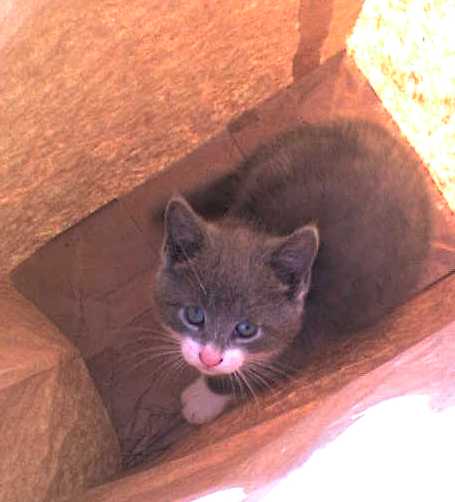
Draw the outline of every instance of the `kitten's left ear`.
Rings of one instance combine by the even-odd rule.
[[[288,291],[290,298],[303,298],[310,288],[312,267],[318,252],[319,246],[319,233],[316,225],[307,225],[296,230],[289,236],[279,239],[278,244],[275,243],[274,249],[271,255],[270,264],[275,273],[282,283],[289,288]]]
[[[171,199],[166,208],[164,221],[165,233],[163,249],[163,253],[168,265],[181,264],[189,261],[195,257],[202,249],[205,243],[207,237],[206,228],[206,223],[195,213],[187,202],[182,197],[178,196]]]

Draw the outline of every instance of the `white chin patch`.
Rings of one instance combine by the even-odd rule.
[[[181,343],[181,350],[183,357],[188,364],[196,368],[201,372],[208,375],[220,375],[233,373],[241,368],[245,360],[245,356],[243,351],[239,349],[228,349],[222,353],[222,362],[216,366],[210,368],[203,365],[199,356],[203,346],[189,337],[185,337]]]

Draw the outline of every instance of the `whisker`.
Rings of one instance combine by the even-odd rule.
[[[150,377],[154,377],[154,387],[159,388],[162,384],[166,377],[170,377],[173,381],[174,380],[180,377],[186,366],[186,362],[181,357],[177,360],[172,360],[169,364],[160,366],[160,368],[154,372],[155,373]]]
[[[283,389],[283,386],[280,387],[276,382],[276,375],[272,373],[267,374],[269,368],[265,367],[265,368],[256,367],[258,368],[252,368],[251,366],[247,369],[253,372],[258,379],[264,384],[270,392],[270,395],[273,400],[274,405],[278,405],[284,412],[285,410],[283,400],[279,397],[283,395],[279,392]],[[285,380],[280,376],[278,382],[281,383]],[[267,379],[269,377],[273,379],[271,384]]]
[[[247,363],[251,366],[255,366],[259,369],[267,371],[283,379],[287,379],[291,376],[291,372],[286,370],[285,366],[279,367],[275,362],[269,361],[252,360]]]
[[[229,377],[232,378],[234,393],[235,398],[240,402],[244,401],[245,394],[244,390],[244,386],[239,378],[236,371],[232,372],[234,373],[229,374]],[[246,406],[240,406],[241,414],[239,418],[237,414],[237,419],[241,420],[242,422],[245,415],[246,410]]]
[[[126,349],[130,347],[136,346],[142,348],[157,348],[155,349],[163,348],[176,349],[180,347],[181,343],[171,343],[161,340],[148,340],[144,343],[146,341],[141,340],[139,341],[133,342],[117,347],[117,349]]]
[[[179,358],[181,359],[177,361],[176,366],[176,370],[179,375],[183,372],[187,365],[186,361],[183,358]]]
[[[275,382],[284,378],[284,376],[281,372],[277,372],[276,370],[269,367],[258,365],[250,362],[249,366],[250,368],[255,370],[264,376],[266,375]]]
[[[139,336],[133,334],[132,336],[132,340],[149,339],[161,339],[170,340],[178,342],[180,338],[176,335],[172,334],[168,332],[161,332],[146,330],[142,330],[138,332],[142,334]]]
[[[170,364],[174,363],[182,357],[176,354],[172,358],[168,356],[164,359],[158,367],[154,368],[156,373],[161,370],[165,367],[170,365]],[[130,374],[131,372],[136,371],[140,368],[147,364],[150,364],[155,359],[159,356],[158,353],[156,358],[145,358],[141,361],[126,370],[126,374]]]
[[[158,356],[164,356],[178,354],[182,355],[180,348],[174,347],[168,347],[162,346],[158,347],[154,346],[150,346],[148,347],[138,347],[134,350],[130,349],[129,351],[119,353],[119,358],[121,361],[127,359],[133,358],[142,355],[149,355],[153,357]]]
[[[144,337],[139,337],[131,340],[118,346],[117,345],[117,349],[126,349],[131,346],[135,345],[148,346],[166,346],[173,347],[180,346],[180,341],[168,338]]]
[[[259,372],[254,373],[258,379],[265,385],[269,393],[270,397],[273,401],[273,405],[278,404],[281,410],[285,412],[285,407],[281,398],[282,396],[281,392],[282,388],[275,384],[271,383],[267,381],[267,376]]]
[[[234,396],[237,401],[241,402],[244,397],[244,385],[242,385],[235,371],[234,373],[229,374],[229,378],[231,379],[234,392]],[[245,418],[245,415],[247,411],[247,406],[242,405],[238,408],[240,408],[240,415],[241,416],[237,415],[237,419],[243,422]]]
[[[168,329],[164,327],[160,326],[156,327],[148,325],[144,326],[139,325],[133,326],[126,324],[119,327],[113,328],[111,330],[115,332],[120,331],[124,332],[125,331],[132,332],[147,333],[151,333],[158,336],[161,335],[166,336],[173,337],[173,333]]]
[[[261,374],[258,370],[251,367],[246,367],[244,371],[252,377],[255,381],[259,383],[259,385],[269,391],[273,394],[274,390],[271,384],[267,381],[266,376]]]
[[[142,334],[139,336],[135,336],[135,339],[140,338],[162,338],[168,340],[179,340],[179,336],[169,331],[155,331],[148,329],[143,329],[138,332]]]
[[[144,353],[139,353],[133,354],[129,357],[124,357],[120,363],[125,364],[137,362],[138,364],[142,361],[151,363],[157,360],[159,361],[165,359],[173,358],[174,359],[178,359],[181,355],[177,353],[159,354],[149,354],[146,352]]]
[[[164,382],[169,380],[174,382],[180,378],[182,373],[186,367],[186,363],[182,360],[176,360],[178,361],[173,361],[169,364],[160,366],[157,371],[155,371],[151,377],[154,379],[154,384],[155,388],[159,388]]]
[[[237,400],[237,393],[234,379],[233,378],[232,374],[228,374],[229,382],[230,380],[230,385],[233,391],[234,399]]]
[[[249,393],[252,397],[252,401],[249,402],[253,404],[254,414],[254,420],[256,421],[258,418],[258,414],[261,409],[259,400],[253,386],[250,382],[248,376],[244,374],[242,370],[239,370],[239,373]],[[248,412],[248,408],[245,408],[245,412],[247,413],[247,418],[251,418],[251,416]]]
[[[237,373],[244,384],[245,384],[246,388],[257,405],[259,407],[259,403],[256,394],[254,390],[248,381],[245,374],[239,369],[238,371],[237,369]]]
[[[159,340],[155,339],[144,339],[142,340],[136,340],[128,342],[128,343],[117,346],[117,349],[126,349],[131,346],[150,347],[167,347],[171,348],[180,347],[180,343],[170,341],[162,339]]]
[[[175,338],[171,332],[164,330],[157,330],[152,328],[136,326],[137,327],[126,326],[123,326],[110,330],[115,333],[127,333],[136,339],[142,337],[154,337]]]
[[[244,386],[237,373],[237,371],[234,371],[232,374],[234,380],[234,384],[235,384],[239,392],[239,399],[243,399],[245,396]]]

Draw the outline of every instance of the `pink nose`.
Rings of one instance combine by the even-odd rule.
[[[223,359],[220,352],[213,348],[209,346],[205,346],[199,353],[199,357],[201,361],[205,366],[209,367],[213,367],[217,366],[221,363]]]

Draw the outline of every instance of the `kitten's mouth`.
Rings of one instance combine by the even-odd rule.
[[[216,359],[211,360],[207,361],[204,357],[204,352],[203,350],[199,352],[199,359],[198,364],[194,365],[200,372],[209,375],[218,375],[223,374],[223,375],[231,373],[230,371],[226,371],[222,369],[223,357],[220,356]]]
[[[187,364],[193,367],[203,374],[209,376],[213,376],[228,375],[234,372],[236,370],[225,370],[222,366],[210,367],[196,361],[189,361],[185,358],[184,358]]]
[[[207,367],[205,366],[200,365],[195,367],[201,372],[207,375],[212,375],[229,374],[227,373],[219,370],[219,369]]]
[[[240,369],[243,364],[245,356],[241,350],[237,349],[229,349],[222,351],[210,344],[203,345],[189,338],[185,338],[181,344],[181,350],[184,360],[190,365],[194,367],[202,373],[210,376],[217,375],[225,375],[230,374]]]

